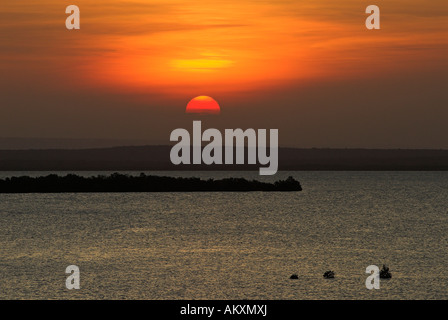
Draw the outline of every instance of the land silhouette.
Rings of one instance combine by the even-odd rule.
[[[135,146],[131,147],[122,147],[83,149],[12,150],[0,150],[0,171],[116,171],[133,170],[137,171],[154,170],[166,171],[179,170],[258,170],[260,165],[173,165],[170,160],[170,154],[171,146]],[[305,149],[279,148],[279,170],[389,170],[400,171],[421,170],[437,171],[448,170],[448,150],[436,150],[378,149]]]
[[[85,193],[102,192],[223,192],[274,191],[302,191],[300,182],[291,177],[271,183],[267,183],[254,180],[247,180],[243,178],[227,178],[219,180],[210,179],[204,180],[197,178],[185,178],[147,175],[143,173],[137,176],[115,173],[108,176],[101,175],[89,177],[84,177],[72,174],[61,176],[54,174],[38,177],[30,177],[26,176],[6,178],[0,181],[0,193],[72,193],[81,192]]]

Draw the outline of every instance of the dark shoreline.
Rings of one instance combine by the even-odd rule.
[[[98,193],[121,192],[248,192],[253,191],[276,192],[292,192],[302,191],[301,185],[298,181],[291,177],[285,180],[280,180],[273,183],[269,183],[252,180],[247,180],[243,178],[227,178],[219,180],[210,179],[204,180],[197,178],[187,178],[146,175],[142,173],[138,176],[133,176],[116,173],[108,176],[101,175],[89,177],[84,177],[72,174],[61,176],[54,174],[38,177],[29,177],[27,176],[7,178],[0,180],[0,193]]]
[[[0,150],[0,171],[253,171],[259,171],[259,165],[173,165],[170,160],[170,154],[171,146],[151,146],[133,147],[124,147],[103,148],[91,149],[59,149],[37,150]],[[422,149],[418,150],[406,149],[307,149],[279,148],[279,171],[448,171],[448,150],[438,150]]]

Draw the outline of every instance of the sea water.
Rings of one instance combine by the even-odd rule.
[[[198,176],[206,178],[242,177],[267,181],[282,179],[292,176],[302,183],[303,192],[252,192],[142,193],[0,194],[0,299],[293,299],[448,299],[448,172],[299,172],[280,172],[273,177],[261,177],[255,172],[152,172],[157,175]],[[379,290],[368,290],[365,285],[367,265],[390,266],[393,279],[381,281]],[[70,265],[79,266],[81,289],[67,290],[65,268]],[[38,176],[48,172],[1,172],[0,177],[27,175]],[[322,275],[327,270],[335,271],[335,279],[324,279]],[[74,172],[85,176],[109,173],[101,172]],[[288,279],[293,274],[299,275],[297,280]]]

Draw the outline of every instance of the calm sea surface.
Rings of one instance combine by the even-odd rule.
[[[259,177],[256,172],[205,172],[201,173],[157,172],[161,175],[213,177],[245,177],[268,181],[293,176],[301,182],[304,191],[287,193],[121,193],[75,194],[0,194],[0,299],[310,299],[448,299],[448,172],[280,172],[274,177]],[[366,290],[366,266],[373,265],[389,265],[393,276],[391,280],[382,280],[380,290]],[[66,266],[78,265],[81,272],[81,289],[68,291],[65,286]],[[2,172],[0,178],[18,175],[42,175],[48,173]],[[325,280],[321,274],[330,269],[336,272],[335,280]],[[299,275],[298,281],[288,279],[293,272]],[[99,173],[85,172],[79,174],[90,175]]]

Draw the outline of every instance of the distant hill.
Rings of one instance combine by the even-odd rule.
[[[141,146],[163,144],[156,141],[131,139],[79,139],[57,138],[17,138],[9,137],[11,138],[0,137],[0,150],[18,150],[41,149],[77,149],[100,148],[108,148],[122,146]]]
[[[120,147],[72,150],[66,149],[38,150],[0,150],[0,171],[72,171],[93,170],[98,171],[105,170],[109,171],[118,170],[247,170],[258,170],[259,165],[184,165],[176,166],[171,163],[169,158],[171,146],[139,146],[135,147]],[[279,148],[279,170],[430,170],[434,171],[443,170],[448,170],[448,150],[399,150],[359,149],[305,149]]]

